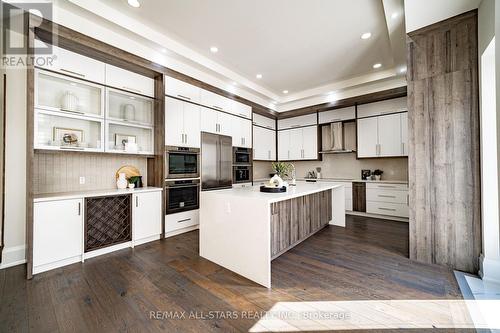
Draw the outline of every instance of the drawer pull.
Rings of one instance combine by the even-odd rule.
[[[213,105],[212,107],[219,110],[223,110],[223,108],[218,106]]]
[[[396,211],[396,209],[387,208],[379,207],[378,208],[379,210],[392,211]]]
[[[389,198],[396,198],[396,196],[386,195],[378,195],[378,197]]]
[[[190,100],[192,99],[186,96],[180,95],[178,94],[177,96],[180,98],[188,100]]]
[[[246,117],[248,116],[246,114],[240,113],[239,112],[239,116],[247,118]]]
[[[388,185],[377,185],[378,187],[383,188],[398,188],[396,186]]]
[[[63,68],[59,69],[64,72],[76,75],[81,77],[85,77],[85,75],[84,74],[69,70]]]
[[[181,223],[190,221],[192,219],[190,218],[186,219],[185,219],[177,221],[177,223]]]

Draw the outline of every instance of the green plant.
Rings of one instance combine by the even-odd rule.
[[[293,168],[291,163],[283,162],[273,162],[272,164],[272,168],[273,170],[279,177],[284,178],[289,176]]]
[[[373,171],[373,175],[380,176],[384,173],[382,172],[384,171],[377,169]]]
[[[140,177],[138,176],[133,176],[129,178],[128,181],[129,184],[134,184],[138,181]]]

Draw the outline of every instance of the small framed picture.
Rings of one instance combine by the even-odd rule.
[[[53,141],[60,142],[64,146],[71,145],[76,146],[84,142],[84,134],[83,130],[57,127],[53,127]]]
[[[125,149],[127,143],[128,144],[135,144],[136,142],[136,136],[132,135],[120,134],[116,133],[115,136],[115,146],[118,148]]]

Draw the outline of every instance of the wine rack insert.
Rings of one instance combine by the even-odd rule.
[[[105,247],[131,241],[132,237],[132,225],[131,227],[132,216],[131,195],[125,195],[98,197],[90,197],[85,199],[85,252],[96,250]]]

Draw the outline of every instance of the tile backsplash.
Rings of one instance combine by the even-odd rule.
[[[408,180],[408,159],[404,157],[398,158],[384,158],[362,159],[356,159],[356,155],[354,154],[326,154],[321,161],[297,161],[292,163],[295,165],[297,178],[301,178],[306,177],[309,171],[316,171],[316,167],[322,167],[322,178],[338,178],[361,179],[361,169],[367,169],[371,170],[380,169],[383,171],[382,179],[389,180],[400,180],[404,181]],[[268,178],[271,171],[272,173],[271,162],[254,162],[254,179]]]
[[[132,165],[139,169],[143,178],[143,183],[147,184],[147,158],[141,157],[118,155],[114,156],[110,155],[102,155],[88,154],[75,152],[75,153],[54,154],[48,153],[35,153],[34,162],[34,170],[33,189],[35,194],[93,190],[110,189],[116,187],[115,173],[121,166],[128,165]],[[85,177],[85,184],[81,185],[79,184],[80,177]]]

